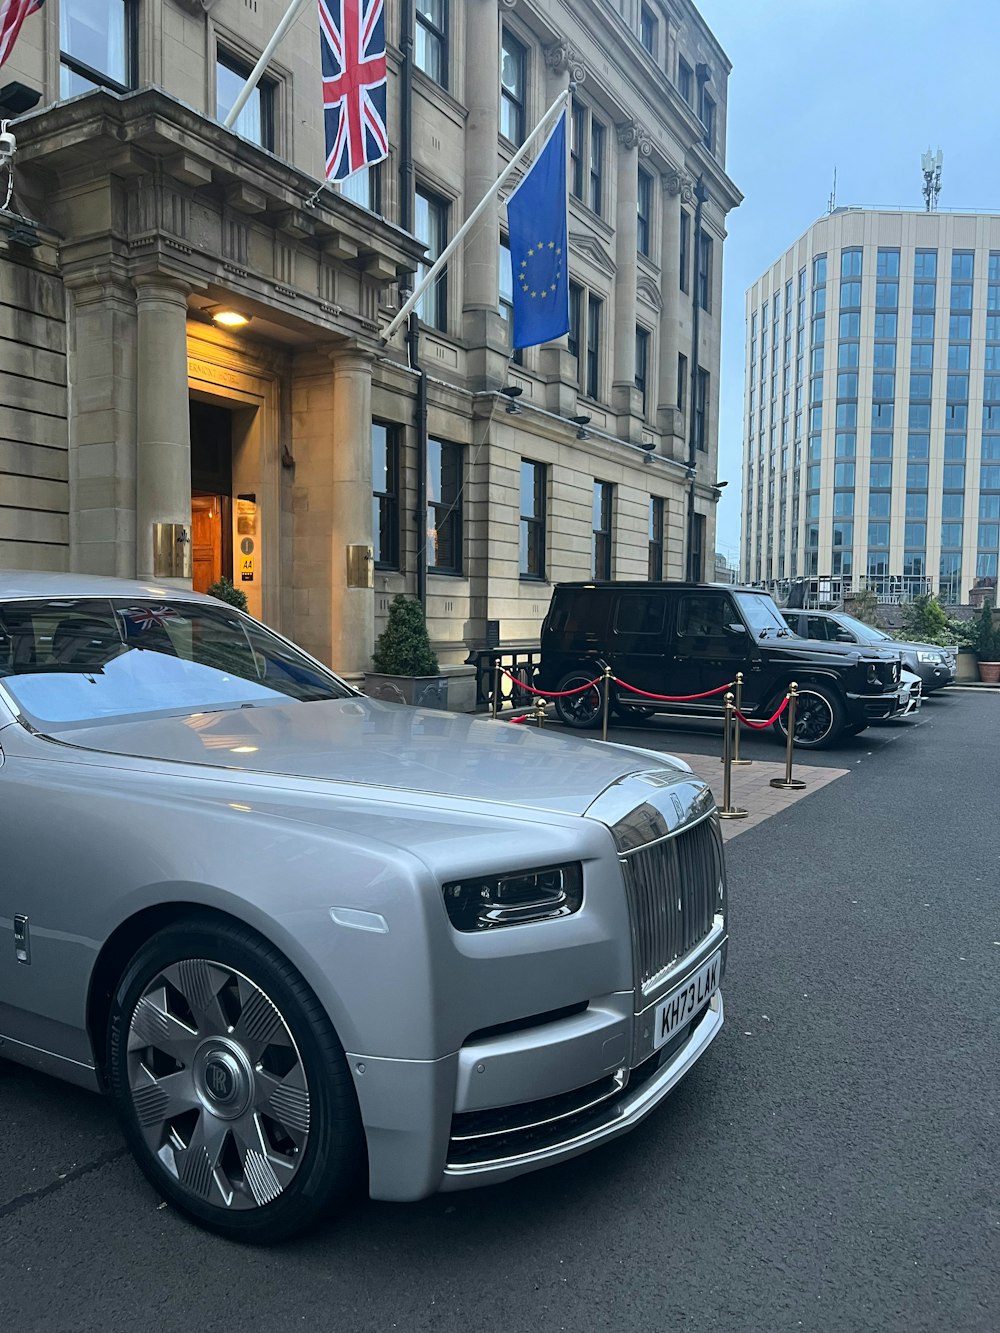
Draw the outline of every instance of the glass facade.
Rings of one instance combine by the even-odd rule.
[[[913,230],[920,244],[902,244],[899,213],[864,214],[864,223],[847,214],[823,219],[749,291],[746,329],[743,576],[763,584],[805,576],[880,580],[888,596],[933,590],[947,603],[967,602],[974,582],[996,585],[1000,560],[1000,219],[919,218]]]

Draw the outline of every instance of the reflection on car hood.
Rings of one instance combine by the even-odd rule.
[[[107,754],[205,766],[216,769],[321,780],[497,802],[581,815],[598,795],[627,774],[652,770],[689,771],[683,766],[599,742],[499,721],[356,698],[342,700],[258,707],[98,725],[48,733],[65,744]]]
[[[813,654],[841,661],[862,658],[866,660],[895,660],[899,655],[895,646],[885,645],[836,643],[823,640],[811,639],[792,634],[785,638],[768,637],[765,641],[769,654],[777,652],[799,659],[806,654]]]

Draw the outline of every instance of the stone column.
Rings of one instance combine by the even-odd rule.
[[[642,423],[642,405],[640,393],[635,387],[635,338],[636,318],[638,157],[650,154],[650,138],[636,122],[630,121],[617,126],[618,156],[615,252],[616,272],[614,302],[615,313],[613,343],[613,402],[618,415],[618,432],[624,439],[640,438]]]
[[[683,452],[686,430],[683,414],[677,409],[678,391],[677,372],[678,356],[681,351],[690,359],[690,349],[679,346],[680,304],[690,300],[690,294],[680,291],[680,217],[682,200],[691,200],[693,187],[691,180],[678,171],[670,171],[664,177],[661,264],[661,285],[662,307],[659,333],[658,428],[663,437],[665,451],[679,457]],[[690,390],[689,383],[685,388],[685,400]]]
[[[331,455],[331,528],[329,601],[331,610],[330,661],[337,671],[352,674],[371,670],[371,655],[374,644],[374,594],[371,588],[347,587],[347,546],[372,544],[371,383],[372,356],[356,348],[333,354],[333,397]]]
[[[191,507],[191,474],[186,327],[188,285],[179,280],[159,273],[134,277],[137,295],[136,434],[136,573],[139,578],[153,578],[153,526],[157,523],[183,523],[190,541]],[[169,580],[190,586],[189,580]]]
[[[496,0],[469,0],[465,7],[465,87],[468,112],[465,128],[465,177],[464,216],[468,215],[490,189],[496,179],[498,167],[500,26]],[[497,353],[504,351],[504,333],[499,316],[499,207],[495,196],[463,244],[464,275],[463,332],[471,347],[481,349],[490,342]],[[481,351],[473,373],[479,379],[492,370],[499,377],[500,367],[486,364]],[[463,219],[455,217],[455,228]]]

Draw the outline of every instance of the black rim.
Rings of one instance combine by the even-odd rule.
[[[559,700],[561,710],[565,716],[582,725],[591,723],[600,715],[602,703],[600,689],[595,685],[588,689]],[[560,691],[577,690],[594,679],[582,674],[578,676],[567,677],[560,685]]]
[[[823,696],[809,692],[801,692],[797,698],[795,728],[795,743],[803,745],[815,745],[827,738],[833,729],[834,721],[833,708]]]

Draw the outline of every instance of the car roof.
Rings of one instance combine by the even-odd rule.
[[[597,580],[566,582],[560,582],[555,585],[554,591],[567,590],[678,590],[743,592],[769,596],[765,589],[748,585],[718,582],[652,581],[644,580],[621,580],[601,581]]]
[[[45,598],[68,598],[109,597],[147,599],[181,599],[216,605],[213,598],[170,583],[124,579],[69,572],[0,570],[0,601]]]

